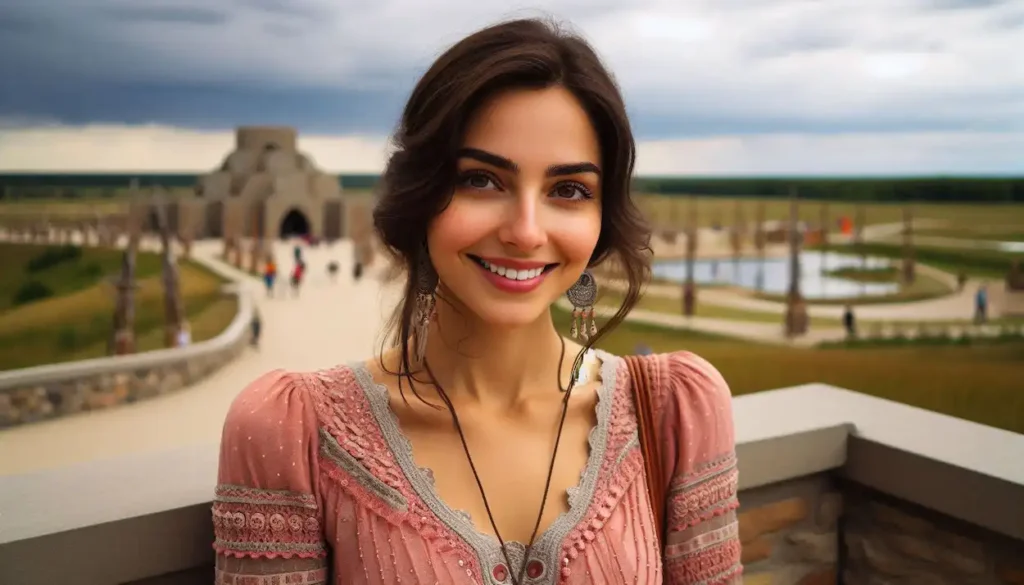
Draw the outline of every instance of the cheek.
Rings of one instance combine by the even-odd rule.
[[[478,208],[471,205],[467,205],[454,198],[445,210],[432,221],[428,231],[428,245],[433,255],[451,253],[457,253],[477,242],[487,233],[489,223]]]
[[[567,217],[561,217],[549,234],[568,262],[575,265],[585,266],[589,261],[596,247],[601,231],[601,216],[599,211],[592,213],[574,213]]]

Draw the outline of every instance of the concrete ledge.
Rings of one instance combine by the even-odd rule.
[[[825,472],[841,474],[845,479],[987,529],[1017,541],[1024,541],[1024,507],[1015,504],[1024,500],[1024,436],[821,384],[813,384],[737,397],[733,400],[742,490],[746,490]],[[65,582],[105,585],[166,576],[167,582],[184,583],[202,582],[212,561],[212,526],[209,510],[215,483],[219,445],[209,444],[160,453],[149,453],[6,478],[0,481],[0,583],[18,585]]]
[[[1024,507],[1012,503],[1024,501],[1024,436],[957,418],[823,384],[807,385],[741,396],[733,399],[737,446],[740,459],[741,488],[774,483],[786,468],[792,477],[817,473],[825,462],[840,460],[836,436],[825,431],[844,425],[850,430],[838,468],[848,479],[1018,540],[1024,540]],[[758,456],[744,461],[744,451],[753,448]],[[793,442],[802,435],[810,444]]]
[[[229,326],[216,337],[181,348],[169,348],[128,355],[97,358],[0,372],[0,424],[0,428],[71,414],[79,411],[106,407],[142,399],[179,389],[211,374],[247,346],[250,322],[255,309],[251,297],[236,283],[226,285],[224,291],[238,298],[238,311]],[[199,258],[195,259],[212,271],[231,279],[237,278],[236,274],[209,260]],[[19,403],[23,413],[18,415]]]

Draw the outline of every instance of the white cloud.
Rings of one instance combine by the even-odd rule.
[[[639,142],[636,172],[640,175],[708,175],[831,174],[836,175],[955,174],[1024,172],[1024,133],[863,133],[824,135],[759,135]],[[71,127],[55,126],[12,128],[0,134],[0,172],[171,172],[202,173],[217,167],[235,145],[232,131],[199,131],[160,126],[99,126]],[[324,170],[337,173],[376,173],[382,169],[388,148],[387,137],[299,135],[299,147]]]
[[[156,125],[140,126],[101,125],[78,127],[52,125],[39,127],[13,128],[0,133],[0,172],[172,172],[195,173],[207,172],[220,166],[225,156],[234,149],[234,133],[229,131],[198,131]],[[339,136],[300,136],[299,149],[310,156],[321,169],[332,172],[377,172],[382,168],[388,141],[381,137]]]

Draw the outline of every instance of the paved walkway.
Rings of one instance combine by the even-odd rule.
[[[267,299],[260,282],[251,276],[242,275],[243,286],[256,302],[264,324],[260,350],[249,350],[201,383],[178,392],[129,405],[0,430],[0,476],[134,453],[168,450],[186,445],[218,443],[222,424],[231,400],[259,374],[277,368],[310,370],[368,357],[377,349],[378,332],[393,300],[372,275],[355,284],[351,278],[352,243],[342,242],[329,247],[303,249],[310,269],[300,297]],[[193,250],[198,261],[215,262],[220,250],[220,242],[199,242]],[[331,283],[326,272],[327,261],[335,258],[342,264],[337,283]],[[275,253],[285,271],[290,267],[291,247],[283,243]]]

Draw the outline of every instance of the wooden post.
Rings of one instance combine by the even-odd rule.
[[[242,245],[241,237],[236,236],[231,236],[231,257],[230,261],[233,266],[238,269],[242,269],[243,262]]]
[[[764,199],[759,199],[756,210],[756,221],[755,244],[758,256],[758,268],[755,280],[755,289],[762,292],[764,286],[765,252],[767,240],[767,235],[765,230],[766,213]]]
[[[857,207],[854,232],[854,240],[857,251],[861,259],[861,269],[867,268],[866,254],[866,250],[864,246],[864,231],[866,219],[865,203],[860,203]]]
[[[903,232],[903,263],[902,270],[904,283],[908,285],[913,284],[915,280],[915,257],[913,245],[913,236],[912,213],[910,206],[908,205],[903,208],[903,221],[904,225]]]
[[[694,279],[694,265],[698,242],[697,212],[696,197],[691,195],[689,203],[689,219],[687,227],[686,247],[686,278],[684,283],[682,296],[684,316],[693,316],[695,312],[696,298],[696,289]]]
[[[179,347],[179,334],[188,327],[185,321],[183,303],[181,296],[178,270],[172,248],[171,234],[166,215],[166,203],[161,194],[153,200],[157,218],[157,227],[161,243],[162,259],[162,282],[164,290],[165,314],[165,347]]]
[[[829,206],[827,202],[822,202],[820,209],[820,231],[821,259],[820,268],[823,273],[827,271],[826,261],[829,248],[829,227],[830,219]]]
[[[800,288],[800,242],[798,198],[796,189],[791,189],[789,226],[790,278],[785,318],[785,332],[788,338],[807,333],[808,319],[806,304],[802,296]]]
[[[138,245],[138,235],[131,235],[122,256],[122,268],[120,278],[115,284],[117,292],[113,322],[113,334],[110,344],[110,353],[117,355],[134,353],[136,349],[134,332],[135,312],[134,293],[137,286],[135,280],[135,262]]]
[[[734,264],[734,277],[738,285],[739,266],[746,229],[742,203],[737,199],[734,211],[733,225],[730,234],[730,243]]]

